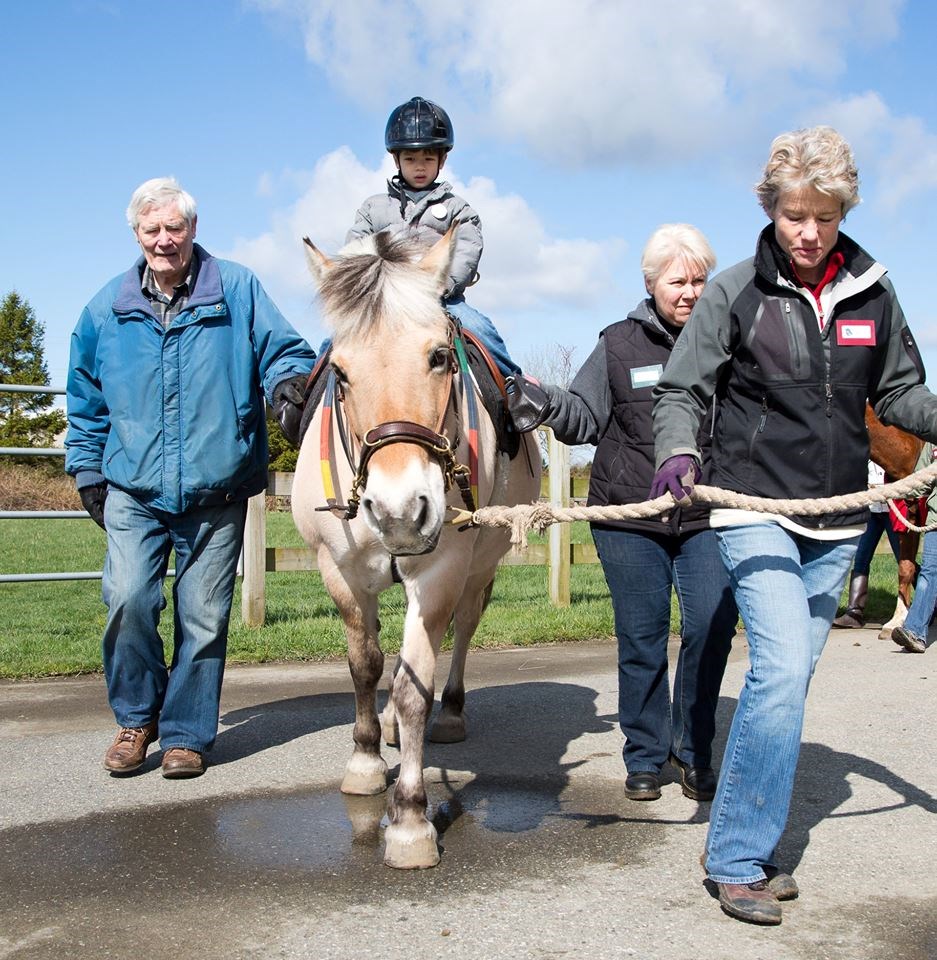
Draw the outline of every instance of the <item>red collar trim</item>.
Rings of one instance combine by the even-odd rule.
[[[824,287],[833,280],[844,263],[844,257],[841,251],[835,251],[828,257],[826,269],[824,274],[820,281],[815,286],[803,280],[797,273],[792,259],[791,266],[794,273],[800,283],[811,292],[815,299],[819,302],[820,295]]]

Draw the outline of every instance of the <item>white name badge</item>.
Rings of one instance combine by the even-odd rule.
[[[657,384],[663,373],[663,365],[659,363],[647,366],[634,368],[630,369],[630,375],[632,388],[637,389],[645,387],[652,387]]]
[[[876,346],[876,328],[873,320],[859,319],[845,319],[841,318],[836,321],[836,341],[839,346]]]

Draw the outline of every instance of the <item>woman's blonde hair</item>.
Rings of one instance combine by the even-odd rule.
[[[641,266],[647,288],[653,287],[663,270],[673,261],[682,258],[695,267],[700,268],[707,277],[716,265],[716,257],[707,239],[699,229],[688,223],[662,224],[652,234],[645,245],[642,255]]]
[[[808,188],[813,188],[841,202],[843,217],[860,202],[858,191],[858,173],[851,148],[846,140],[833,128],[824,125],[781,134],[773,142],[761,182],[755,188],[760,204],[769,217],[773,216],[779,197],[783,194]]]

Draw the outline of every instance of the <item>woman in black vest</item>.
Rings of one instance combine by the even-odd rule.
[[[592,532],[612,599],[618,645],[620,726],[627,739],[622,750],[627,773],[625,795],[634,801],[660,798],[661,770],[668,760],[676,768],[685,796],[700,801],[712,800],[716,782],[711,762],[716,707],[728,653],[737,623],[737,613],[706,510],[694,507],[676,508],[663,523],[660,518],[592,523]],[[622,505],[646,500],[655,471],[651,394],[716,260],[709,243],[699,230],[683,223],[658,227],[645,246],[641,261],[647,295],[625,319],[602,330],[597,345],[566,391],[553,385],[534,385],[527,379],[515,384],[514,396],[535,407],[530,422],[537,420],[552,428],[559,439],[567,444],[597,443],[589,490],[588,505]],[[672,590],[675,586],[680,607],[681,629],[672,703],[668,672],[668,646]],[[511,406],[519,426],[529,428],[520,405]],[[709,423],[699,429],[700,444],[706,448]]]

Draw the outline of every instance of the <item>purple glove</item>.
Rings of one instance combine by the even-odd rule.
[[[655,499],[669,491],[677,504],[683,506],[690,506],[690,497],[696,482],[700,479],[701,471],[698,463],[695,458],[689,455],[676,455],[665,460],[655,474],[648,499]]]

